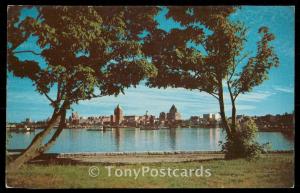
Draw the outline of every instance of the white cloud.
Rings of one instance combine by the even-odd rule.
[[[155,88],[150,88],[143,86],[139,86],[136,88],[131,88],[125,91],[125,95],[120,95],[117,97],[104,97],[80,102],[79,107],[91,109],[101,109],[107,113],[112,113],[115,106],[119,103],[123,108],[126,114],[139,114],[143,113],[147,110],[156,115],[163,111],[168,111],[172,104],[175,104],[178,109],[182,114],[183,117],[187,118],[192,115],[200,115],[204,113],[216,113],[220,111],[218,101],[207,93],[197,91],[197,90],[190,91],[186,89],[176,88],[159,89]],[[237,99],[236,107],[238,111],[246,111],[256,109],[256,104],[266,99],[275,93],[268,91],[253,91],[253,92],[241,95]],[[224,96],[225,95],[224,99],[225,107],[227,113],[231,113],[231,102],[228,94],[225,90]]]
[[[255,102],[259,102],[266,99],[270,96],[274,94],[274,93],[267,91],[258,91],[260,92],[256,91],[258,92],[252,92],[238,96],[237,100],[240,101]]]
[[[294,88],[290,87],[277,86],[273,88],[275,89],[274,90],[287,93],[294,93]]]

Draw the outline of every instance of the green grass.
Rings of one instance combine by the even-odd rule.
[[[216,160],[197,162],[173,163],[137,164],[126,165],[106,164],[95,164],[100,170],[100,175],[96,177],[90,177],[88,171],[91,165],[49,165],[45,166],[32,164],[24,166],[19,172],[14,174],[10,173],[7,174],[7,185],[11,187],[40,188],[145,188],[207,188],[211,187],[216,188],[241,187],[292,187],[294,182],[294,169],[293,154],[273,154],[269,155],[264,155],[261,159],[250,161],[240,159],[227,161],[225,160]],[[164,168],[181,169],[196,169],[201,167],[210,169],[211,177],[196,177],[194,174],[193,177],[151,177],[148,173],[144,176],[140,176],[136,179],[133,177],[118,177],[114,176],[108,177],[107,169],[103,168],[108,165],[115,166],[115,168],[122,169],[128,168],[137,169],[147,166],[158,169]]]

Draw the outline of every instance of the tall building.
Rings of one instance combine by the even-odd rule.
[[[72,112],[72,113],[69,119],[70,123],[77,124],[79,123],[79,118],[80,120],[79,115],[77,112]]]
[[[132,115],[127,115],[129,116],[124,116],[124,120],[129,123],[130,122],[134,123],[138,121],[139,117],[140,116]]]
[[[209,114],[203,114],[203,119],[207,120],[208,121],[213,119],[213,114],[211,113],[207,113]]]
[[[169,113],[167,113],[167,118],[169,122],[173,122],[179,120],[181,120],[181,116],[174,104],[173,104],[169,111]]]
[[[123,115],[123,111],[120,106],[119,104],[118,104],[114,111],[114,115],[115,119],[114,122],[117,124],[121,124],[122,123],[124,119]]]
[[[153,126],[155,123],[155,116],[151,115],[150,114],[149,123],[149,124]]]
[[[31,118],[26,118],[25,123],[32,123],[32,122]]]
[[[199,124],[200,118],[199,116],[191,116],[190,119],[191,123],[194,124]]]
[[[111,125],[112,124],[116,123],[115,122],[115,115],[111,115],[110,118]]]
[[[208,121],[220,121],[221,119],[221,117],[219,113],[214,113],[216,114],[212,113],[207,113],[209,114],[203,114],[203,119],[207,120]]]
[[[166,118],[166,113],[165,112],[161,112],[159,116],[159,122],[163,122],[166,121],[167,117]]]
[[[132,126],[136,127],[138,125],[139,121],[139,116],[133,115],[127,115],[129,116],[124,116],[124,123],[128,126]]]

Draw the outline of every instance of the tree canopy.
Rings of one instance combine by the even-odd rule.
[[[172,29],[169,33],[163,30],[156,29],[148,38],[147,44],[144,47],[145,52],[151,55],[154,63],[159,69],[157,78],[153,78],[149,83],[150,86],[167,87],[165,86],[182,87],[192,89],[196,89],[217,95],[218,80],[230,80],[236,94],[250,91],[250,89],[259,84],[267,77],[268,70],[272,67],[278,65],[278,59],[274,52],[274,48],[268,43],[274,39],[274,35],[269,32],[267,27],[260,28],[259,32],[262,36],[261,40],[257,43],[258,47],[256,56],[249,58],[247,64],[240,73],[236,73],[237,65],[249,56],[249,53],[243,54],[244,44],[247,40],[246,33],[247,29],[242,22],[235,22],[230,20],[229,16],[239,8],[228,6],[224,7],[208,6],[202,7],[169,7],[169,11],[167,17],[172,18],[181,24],[182,28],[176,29]]]
[[[8,10],[8,40],[7,59],[8,71],[21,78],[30,78],[39,93],[45,95],[54,109],[52,116],[46,128],[36,135],[26,150],[9,165],[10,170],[16,170],[24,163],[46,151],[56,140],[65,126],[66,111],[75,103],[83,100],[110,95],[117,95],[126,88],[137,85],[141,80],[157,75],[157,70],[142,51],[142,34],[147,28],[141,23],[146,22],[149,28],[156,25],[153,17],[157,11],[156,7],[122,7],[102,7],[82,6],[78,7],[66,6],[38,6],[38,17],[27,17],[20,20],[20,14],[24,6],[10,6]],[[37,45],[43,50],[38,53],[32,49],[21,50],[16,49],[31,37],[38,37]],[[17,55],[21,53],[28,53],[40,56],[46,61],[46,66],[35,60],[21,60]],[[47,142],[42,142],[59,120],[59,127]],[[55,88],[56,98],[52,98],[49,94]]]
[[[246,53],[244,47],[247,40],[247,29],[244,23],[232,20],[230,16],[237,11],[240,7],[230,6],[194,6],[176,7],[170,6],[167,16],[180,24],[180,28],[174,28],[169,32],[158,29],[154,29],[145,41],[143,49],[146,54],[151,55],[152,61],[158,70],[158,75],[154,78],[150,78],[147,84],[151,87],[180,87],[188,89],[194,89],[205,92],[213,96],[219,101],[221,117],[228,137],[232,137],[236,130],[236,112],[235,101],[239,94],[249,92],[254,87],[260,84],[268,78],[268,73],[271,68],[279,66],[279,60],[270,42],[276,38],[266,26],[262,26],[258,32],[260,39],[257,43],[257,49],[254,54]],[[232,105],[232,119],[230,124],[225,114],[224,95],[224,88],[227,88],[229,92]],[[241,67],[242,63],[245,66]]]
[[[158,11],[159,7],[141,7],[113,6],[109,7],[93,6],[35,6],[39,16],[20,19],[20,14],[24,6],[10,6],[8,10],[7,35],[7,59],[8,71],[21,78],[30,78],[39,93],[45,95],[55,110],[47,128],[35,136],[31,144],[16,161],[18,166],[48,148],[58,136],[63,128],[67,109],[73,104],[83,100],[109,95],[117,95],[129,87],[138,85],[141,80],[146,79],[149,87],[182,87],[188,89],[196,89],[207,93],[218,99],[222,121],[228,137],[231,141],[236,135],[237,130],[235,118],[236,114],[235,101],[239,94],[248,92],[268,78],[268,73],[271,68],[279,65],[279,60],[270,42],[276,37],[263,25],[258,32],[261,37],[257,44],[257,49],[254,54],[244,53],[244,46],[247,39],[247,28],[243,22],[230,20],[230,16],[237,11],[238,7],[230,6],[200,6],[168,7],[167,17],[172,18],[182,26],[179,28],[175,28],[168,32],[159,29],[154,18]],[[228,88],[232,105],[232,119],[230,124],[225,114],[224,93],[224,87]],[[38,37],[37,44],[41,49],[41,53],[29,48],[23,51],[17,48],[31,37]],[[37,60],[21,60],[17,55],[21,53],[28,53],[39,56],[47,62],[42,66]],[[45,146],[40,145],[50,131],[59,116],[61,116],[59,128]],[[55,98],[52,98],[49,94],[53,89],[57,89]],[[242,68],[237,65],[245,64]],[[147,32],[146,36],[142,35]]]
[[[47,96],[53,106],[58,105],[63,101],[67,99],[71,103],[99,96],[112,95],[117,95],[127,87],[139,84],[139,80],[156,75],[156,68],[145,56],[141,49],[142,47],[140,35],[145,29],[141,22],[147,22],[149,26],[156,25],[152,17],[156,12],[156,7],[146,8],[141,7],[139,11],[132,7],[94,7],[42,6],[38,8],[39,14],[37,18],[27,17],[18,23],[21,7],[10,7],[8,14],[8,70],[12,72],[15,76],[30,78],[35,85],[38,92]],[[31,36],[38,36],[38,46],[44,50],[40,53],[37,53],[32,50],[15,51],[17,47]],[[42,57],[47,61],[47,66],[43,67],[36,61],[20,61],[15,54],[28,52]],[[57,99],[50,98],[48,94],[55,84],[57,88]],[[101,92],[95,94],[95,87]]]

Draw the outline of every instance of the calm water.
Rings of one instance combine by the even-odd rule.
[[[219,141],[224,141],[225,134],[222,129],[216,128],[209,129],[197,128],[178,128],[176,129],[147,130],[133,129],[116,129],[109,131],[89,131],[80,129],[76,130],[65,129],[58,138],[56,143],[48,152],[54,153],[81,152],[119,152],[126,151],[130,152],[145,151],[190,151],[194,150],[201,151],[201,150],[205,151],[220,150]],[[261,143],[272,142],[272,150],[294,150],[294,143],[293,136],[286,136],[279,132],[259,132],[258,137],[258,142]],[[36,130],[38,131],[27,133],[12,133],[7,146],[8,149],[24,149],[29,145],[35,135],[42,130]]]

